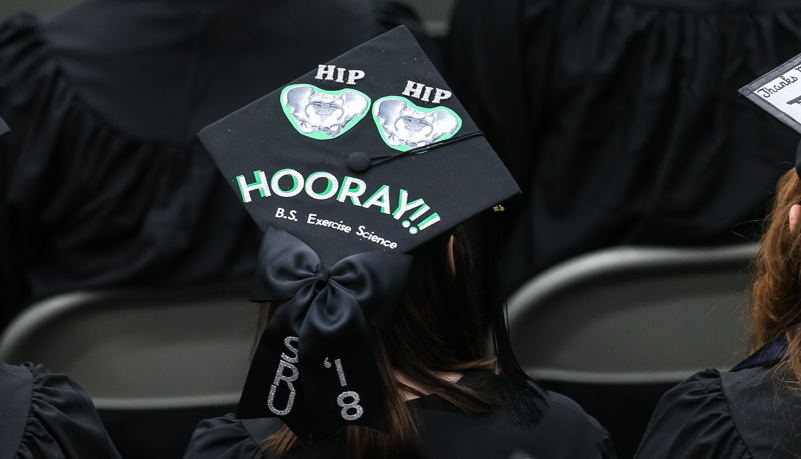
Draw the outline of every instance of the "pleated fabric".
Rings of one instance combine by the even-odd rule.
[[[28,459],[53,458],[78,459],[82,458],[115,459],[120,457],[108,435],[90,398],[82,389],[65,375],[50,372],[40,365],[25,363],[19,366],[13,366],[0,362],[0,439],[0,459]]]
[[[521,185],[525,195],[508,203],[499,250],[507,294],[546,267],[588,251],[621,244],[673,246],[724,245],[759,238],[764,212],[780,174],[791,167],[799,135],[739,95],[737,90],[801,51],[801,6],[788,0],[722,0],[703,2],[684,0],[460,0],[453,13],[448,55],[448,75],[453,87]]]
[[[801,423],[801,409],[796,395],[783,386],[773,369],[759,367],[735,372],[720,372],[712,368],[695,374],[666,393],[657,407],[647,428],[636,456],[643,459],[678,458],[784,458],[797,457],[801,452],[801,439],[798,434]]]
[[[26,304],[49,295],[74,289],[114,286],[153,286],[185,284],[245,277],[251,275],[261,235],[195,135],[202,128],[375,35],[403,23],[421,33],[413,13],[397,5],[371,6],[350,0],[314,3],[200,0],[184,2],[107,0],[84,2],[42,18],[22,14],[6,22],[0,29],[0,115],[13,131],[0,138],[0,329]]]
[[[19,16],[0,29],[0,103],[4,117],[13,127],[8,139],[0,139],[3,164],[0,183],[3,200],[2,212],[3,242],[2,315],[8,317],[20,303],[70,289],[114,285],[122,283],[159,285],[247,275],[252,269],[259,240],[258,232],[198,141],[176,144],[139,140],[105,123],[81,98],[71,85],[68,77],[53,57],[34,16]]]

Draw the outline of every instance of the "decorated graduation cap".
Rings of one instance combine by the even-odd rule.
[[[4,122],[2,118],[0,118],[0,136],[9,132],[10,132],[10,130],[6,123]]]
[[[740,93],[797,132],[801,133],[801,53],[740,89]],[[800,143],[796,153],[795,168],[797,173],[801,177],[801,145]]]
[[[279,416],[302,441],[321,439],[350,424],[386,431],[388,423],[367,325],[390,327],[401,298],[414,251],[429,242],[448,235],[454,226],[519,192],[516,183],[409,32],[401,26],[313,69],[309,73],[205,128],[199,136],[237,196],[265,234],[257,262],[253,301],[285,301],[268,323],[256,351],[237,412],[239,418]]]

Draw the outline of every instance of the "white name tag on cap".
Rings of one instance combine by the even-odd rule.
[[[788,61],[740,89],[740,93],[748,98],[795,130],[801,133],[801,53]]]

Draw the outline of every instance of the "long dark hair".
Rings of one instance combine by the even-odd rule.
[[[377,458],[401,459],[426,457],[416,425],[402,395],[404,391],[418,394],[435,393],[464,412],[478,414],[490,412],[501,404],[500,397],[482,391],[482,387],[452,383],[436,374],[476,368],[493,369],[493,361],[487,358],[487,336],[472,277],[472,259],[463,231],[457,227],[453,234],[453,268],[448,254],[447,243],[438,242],[415,254],[415,264],[404,294],[402,305],[391,329],[373,328],[374,353],[379,367],[391,424],[389,434],[351,425],[346,430],[346,457],[356,459]],[[262,443],[262,450],[277,457],[283,456],[299,445],[298,438],[285,426]],[[395,378],[396,371],[413,383],[414,387],[405,386]]]
[[[788,221],[788,215],[793,205],[801,202],[801,182],[794,168],[782,175],[778,183],[776,196],[765,223],[765,232],[763,236],[761,246],[755,261],[755,281],[751,293],[749,308],[753,330],[751,344],[752,352],[783,334],[788,344],[788,356],[779,365],[780,374],[784,375],[784,381],[801,395],[801,333],[798,326],[801,322],[801,226],[790,232]]]

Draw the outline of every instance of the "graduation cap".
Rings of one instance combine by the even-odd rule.
[[[9,132],[10,132],[10,130],[6,123],[4,122],[2,118],[0,118],[0,136]]]
[[[329,265],[353,253],[378,250],[406,253],[481,211],[520,191],[515,182],[408,31],[401,27],[360,46],[202,130],[200,137],[222,172],[262,231],[271,226],[287,231],[309,245]]]
[[[401,26],[355,48],[200,131],[199,136],[233,190],[265,234],[259,254],[253,301],[286,300],[268,323],[256,351],[237,412],[239,418],[279,416],[302,441],[323,438],[350,424],[387,429],[383,400],[366,324],[389,327],[401,297],[411,262],[410,252],[448,233],[456,225],[519,192],[517,184],[409,32]]]
[[[801,54],[799,54],[748,84],[739,90],[741,94],[794,130],[801,133]],[[801,178],[801,145],[800,143],[796,153],[795,170]]]

